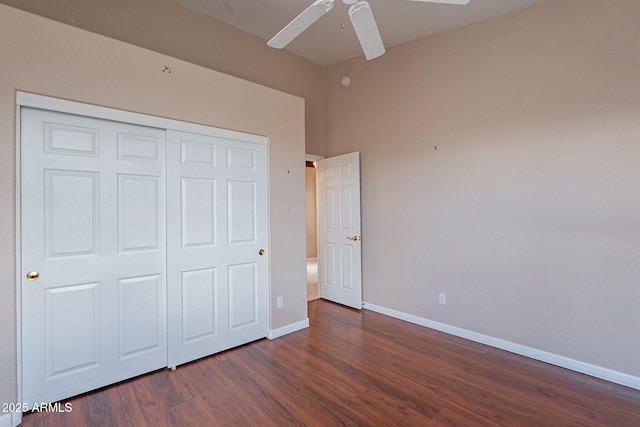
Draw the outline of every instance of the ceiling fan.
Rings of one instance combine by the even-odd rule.
[[[356,34],[367,60],[371,60],[385,53],[385,49],[370,6],[367,1],[347,0],[342,0],[343,4],[350,5],[349,16]],[[335,0],[316,0],[303,11],[271,39],[267,42],[267,46],[282,49],[319,19],[333,8]],[[409,1],[464,5],[468,4],[470,0],[409,0]]]

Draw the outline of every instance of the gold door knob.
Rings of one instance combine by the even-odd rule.
[[[346,238],[353,241],[357,241],[360,240],[360,236],[355,235],[353,236],[348,237]]]
[[[26,274],[26,276],[27,280],[32,281],[38,280],[40,276],[40,274],[36,271],[31,271]]]
[[[265,251],[264,249],[260,249],[259,251],[259,255],[262,256],[264,255]]]

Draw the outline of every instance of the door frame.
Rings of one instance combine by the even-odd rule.
[[[320,193],[316,187],[316,210],[314,214],[316,217],[316,230],[318,261],[318,279],[319,279],[320,275],[320,269],[324,266],[320,264],[320,258],[319,254],[321,249],[320,246],[320,241],[319,237],[321,232],[321,225],[318,219],[318,204]],[[305,160],[314,162],[320,160],[328,159],[340,156],[330,156],[330,157],[307,154],[305,156]],[[362,280],[362,271],[361,274],[361,296],[363,307],[364,305],[364,284]],[[319,289],[320,285],[320,279],[318,282],[318,292],[319,298],[323,299]],[[316,170],[316,185],[317,187],[317,168]],[[361,177],[359,181],[361,188]],[[349,152],[344,154],[350,154]]]
[[[313,213],[316,221],[316,227],[315,231],[316,237],[316,262],[318,259],[317,255],[319,250],[319,245],[317,239],[319,232],[319,226],[317,222],[317,218],[318,216],[317,212],[318,196],[317,189],[314,182],[315,201],[316,207]],[[305,154],[305,162],[314,162],[314,173],[316,173],[317,169],[315,169],[315,162],[323,159],[326,157],[322,156],[309,154]],[[305,284],[307,287],[307,300],[308,298],[308,275]],[[319,289],[319,282],[318,285],[318,297],[320,300]],[[307,258],[307,264],[309,259]],[[305,270],[307,268],[305,265]],[[317,181],[317,175],[316,178]],[[306,222],[306,216],[305,219]],[[306,233],[305,236],[306,239]]]
[[[362,231],[361,216],[361,205],[360,152],[357,151],[329,157],[322,159],[327,162],[346,161],[345,159],[353,159],[347,161],[352,161],[357,164],[357,203],[358,226],[356,238],[347,237],[347,239],[357,240],[358,250],[358,280],[360,294],[356,301],[352,301],[347,298],[345,293],[341,291],[334,292],[333,296],[327,295],[323,298],[322,285],[326,277],[321,273],[326,272],[326,257],[319,256],[322,253],[321,242],[327,234],[322,231],[322,221],[319,219],[321,210],[321,205],[318,201],[322,200],[322,206],[325,207],[325,202],[322,197],[321,187],[327,180],[322,178],[322,183],[318,178],[321,173],[316,167],[316,204],[317,218],[318,240],[318,277],[319,297],[325,299],[357,309],[363,309],[362,259],[362,254],[361,235]],[[334,179],[341,180],[342,168],[340,167],[340,175]],[[350,172],[349,176],[344,178],[351,178]],[[321,265],[321,258],[324,262]],[[353,200],[353,195],[350,200]]]
[[[18,401],[22,401],[22,284],[22,240],[21,205],[22,201],[21,188],[21,121],[21,108],[27,107],[52,111],[62,113],[89,117],[163,129],[194,133],[202,133],[232,140],[239,140],[265,145],[268,159],[269,145],[268,137],[249,133],[230,130],[128,111],[19,91],[16,91],[15,153],[16,151],[15,165],[15,221],[16,291],[16,345],[17,391]],[[271,290],[271,257],[269,257],[267,266],[266,279],[267,294],[266,307],[266,324],[265,337],[269,336],[269,327],[271,316],[270,302]],[[270,226],[269,217],[270,195],[270,183],[267,164],[266,184],[267,188],[266,201],[266,251],[270,254]]]

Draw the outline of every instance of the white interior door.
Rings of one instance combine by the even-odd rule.
[[[169,363],[171,367],[251,341],[265,337],[267,333],[267,281],[266,184],[266,145],[258,143],[227,139],[214,136],[172,131],[167,131],[168,157],[168,271]]]
[[[164,153],[165,131],[157,129],[26,108],[22,108],[21,115],[22,308],[22,365],[23,403],[56,401],[146,372],[166,366],[165,223]]]
[[[318,239],[318,276],[320,297],[332,301],[358,309],[362,309],[361,254],[360,186],[360,170],[359,153],[357,152],[316,161]]]

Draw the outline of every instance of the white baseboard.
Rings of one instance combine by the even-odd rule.
[[[268,330],[268,339],[274,339],[309,327],[309,318],[306,318],[305,320],[291,324],[272,330]]]
[[[14,412],[12,413],[6,413],[0,414],[0,427],[15,427],[19,425],[22,421],[22,412]]]
[[[640,378],[623,373],[544,351],[522,345],[486,335],[427,319],[421,317],[365,302],[363,308],[405,321],[423,326],[494,347],[578,372],[625,386],[640,390]]]

